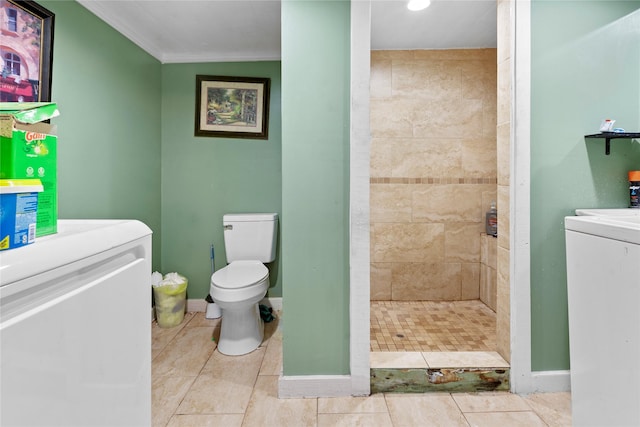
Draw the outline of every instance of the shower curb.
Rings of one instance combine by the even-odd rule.
[[[407,369],[391,368],[371,368],[371,393],[418,393],[445,392],[450,393],[457,392],[510,391],[510,368],[504,368],[411,368]]]

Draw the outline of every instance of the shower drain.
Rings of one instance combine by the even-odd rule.
[[[397,335],[396,333],[396,337],[400,338],[404,338],[405,336],[402,334],[398,333]]]

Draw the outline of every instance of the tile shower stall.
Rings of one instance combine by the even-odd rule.
[[[373,51],[371,57],[371,172],[370,177],[371,235],[371,301],[456,301],[479,300],[496,312],[496,267],[497,239],[484,234],[484,214],[497,199],[497,72],[496,49],[452,50]]]

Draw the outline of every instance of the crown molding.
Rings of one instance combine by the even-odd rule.
[[[106,23],[142,49],[155,58],[162,62],[162,50],[152,42],[147,39],[144,34],[140,32],[138,28],[127,23],[123,18],[116,13],[113,13],[112,9],[105,7],[104,3],[90,0],[77,0],[77,2]]]

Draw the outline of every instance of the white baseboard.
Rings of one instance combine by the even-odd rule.
[[[352,380],[350,375],[313,375],[311,376],[280,376],[278,383],[278,398],[305,398],[328,397],[336,397],[351,396]]]
[[[570,391],[571,386],[570,371],[568,370],[563,370],[561,371],[548,371],[532,372],[532,382],[534,386],[535,392],[565,392]]]
[[[259,303],[265,305],[266,305],[277,311],[282,311],[282,297],[266,297]]]
[[[208,304],[206,300],[202,299],[187,299],[186,304],[186,311],[189,312],[206,312],[206,309]]]
[[[203,299],[187,299],[186,304],[186,308],[187,312],[206,312],[207,305],[207,301]],[[282,310],[282,297],[276,297],[270,298],[268,297],[263,299],[260,303],[271,307],[275,310]]]
[[[545,371],[531,372],[530,375],[526,376],[519,381],[519,385],[512,390],[514,393],[527,395],[533,393],[569,392],[571,388],[570,371],[568,370],[559,370],[557,371]]]

